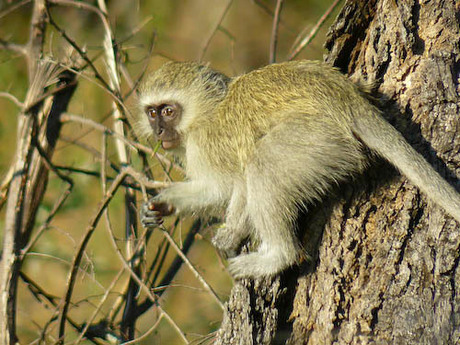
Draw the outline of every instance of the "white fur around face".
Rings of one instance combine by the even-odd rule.
[[[140,104],[143,110],[150,105],[156,105],[173,102],[181,105],[183,113],[182,114],[182,118],[179,124],[176,129],[179,133],[185,133],[189,127],[195,117],[197,111],[196,108],[196,99],[191,95],[186,93],[182,90],[163,90],[162,91],[152,90],[148,92],[143,93],[140,97]],[[149,124],[147,118],[145,115],[145,123]],[[150,129],[150,124],[146,128]]]

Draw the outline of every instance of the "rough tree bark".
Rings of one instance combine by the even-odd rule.
[[[241,281],[234,285],[216,344],[262,344],[277,343],[300,344],[460,344],[460,226],[385,162],[376,161],[367,173],[339,189],[336,194],[310,212],[301,223],[307,230],[304,238],[316,260],[273,280],[257,282]],[[439,0],[427,1],[349,0],[345,5],[329,32],[326,47],[328,51],[327,60],[357,81],[371,81],[387,100],[388,118],[443,176],[453,184],[459,186],[460,166],[459,76],[460,70],[459,39],[460,4],[454,0]]]

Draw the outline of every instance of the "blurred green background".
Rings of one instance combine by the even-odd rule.
[[[203,0],[141,1],[113,0],[107,2],[109,18],[117,41],[121,43],[122,56],[132,78],[136,79],[144,69],[153,70],[169,59],[180,60],[195,60],[200,57],[228,2]],[[27,258],[23,270],[51,294],[61,298],[65,290],[69,262],[102,194],[100,182],[97,178],[80,174],[71,174],[76,185],[63,210],[55,217],[45,235],[40,238]],[[269,60],[269,50],[275,1],[234,0],[202,59],[213,67],[231,76],[237,75],[267,64]],[[204,290],[187,268],[183,267],[166,294],[162,296],[160,303],[191,340],[200,340],[204,336],[218,329],[222,315],[221,310]],[[122,266],[111,245],[105,226],[102,221],[89,244],[86,273],[79,275],[71,316],[82,323],[91,312],[96,302]],[[308,32],[333,1],[319,0],[289,0],[284,3],[279,30],[277,61],[285,61],[297,36],[303,31]],[[53,161],[57,165],[99,171],[100,163],[89,151],[70,143],[74,139],[100,153],[103,143],[101,134],[73,122],[64,126]],[[92,58],[100,54],[103,31],[99,18],[94,13],[68,6],[52,6],[51,11],[53,18],[80,47],[84,47]],[[231,279],[226,272],[223,264],[209,242],[210,232],[206,230],[197,239],[189,255],[190,259],[223,299],[227,299],[231,288]],[[90,79],[80,77],[78,87],[70,105],[69,112],[111,126],[111,97]],[[21,343],[26,344],[36,339],[54,311],[44,308],[21,283],[19,293],[18,316],[18,330]],[[19,44],[25,44],[28,39],[32,2],[4,1],[0,8],[0,39]],[[27,90],[27,68],[23,56],[0,49],[0,91],[10,93],[22,102]],[[12,163],[15,151],[18,107],[8,99],[0,96],[0,177],[4,176]],[[37,217],[37,227],[42,223],[63,189],[63,183],[51,173],[49,187]],[[123,227],[124,223],[123,198],[120,192],[108,208],[119,246],[123,248]],[[44,51],[58,60],[69,53],[69,44],[50,26]],[[180,340],[167,322],[163,321],[160,326],[140,344],[181,344]],[[324,38],[334,13],[309,46],[296,59],[322,59]],[[139,335],[147,331],[154,322],[157,313],[153,310],[143,316],[137,326]],[[108,155],[111,160],[118,162],[113,140],[109,140]],[[129,277],[125,274],[113,291],[120,291]],[[4,227],[5,205],[0,212],[0,229]],[[156,233],[150,244],[154,246],[163,237]],[[155,36],[153,54],[149,56],[149,44]],[[179,229],[187,230],[191,220],[185,220]],[[185,234],[178,231],[175,239],[180,243]],[[111,302],[104,306],[104,312],[110,312]],[[135,101],[130,97],[126,102],[132,108]],[[113,292],[108,301],[115,301],[117,295]],[[104,69],[100,59],[94,64]],[[17,9],[10,11],[11,7],[22,3]],[[171,253],[166,264],[174,258]],[[129,89],[124,82],[124,92]]]

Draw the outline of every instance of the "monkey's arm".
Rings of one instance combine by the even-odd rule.
[[[217,217],[221,216],[226,203],[223,195],[216,186],[208,182],[194,180],[186,182],[177,182],[165,189],[159,194],[143,204],[141,209],[140,218],[142,225],[147,228],[157,227],[163,223],[163,218],[176,212],[180,214],[205,214]]]
[[[217,209],[221,209],[226,206],[227,195],[222,190],[222,188],[211,181],[195,180],[175,183],[172,186],[164,190],[155,198],[157,201],[167,203],[172,205],[181,213],[203,213],[201,212]]]
[[[175,211],[181,214],[205,214],[218,217],[221,216],[222,211],[226,205],[227,196],[223,189],[211,181],[195,180],[184,182],[178,182],[167,188],[143,205],[141,211],[141,221],[144,227],[155,227],[161,225],[163,221],[162,217],[170,215]]]

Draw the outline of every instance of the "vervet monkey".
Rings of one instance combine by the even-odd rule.
[[[173,205],[178,211],[199,213],[226,210],[225,226],[218,231],[213,240],[214,246],[231,256],[235,254],[242,240],[249,237],[257,242],[257,251],[229,258],[229,270],[236,277],[257,277],[273,275],[296,263],[302,255],[301,246],[294,232],[294,224],[299,206],[307,207],[320,199],[336,184],[362,171],[368,164],[365,146],[388,160],[429,197],[460,223],[460,196],[406,141],[403,136],[382,118],[378,109],[368,101],[360,89],[337,70],[319,62],[299,61],[271,65],[234,78],[230,78],[205,66],[195,63],[168,63],[147,78],[140,90],[140,103],[142,114],[138,126],[145,136],[159,139],[164,149],[172,152],[183,163],[188,181],[176,183],[164,190],[143,208],[142,221],[146,227],[156,226],[162,222],[162,217],[172,212],[163,205]]]

